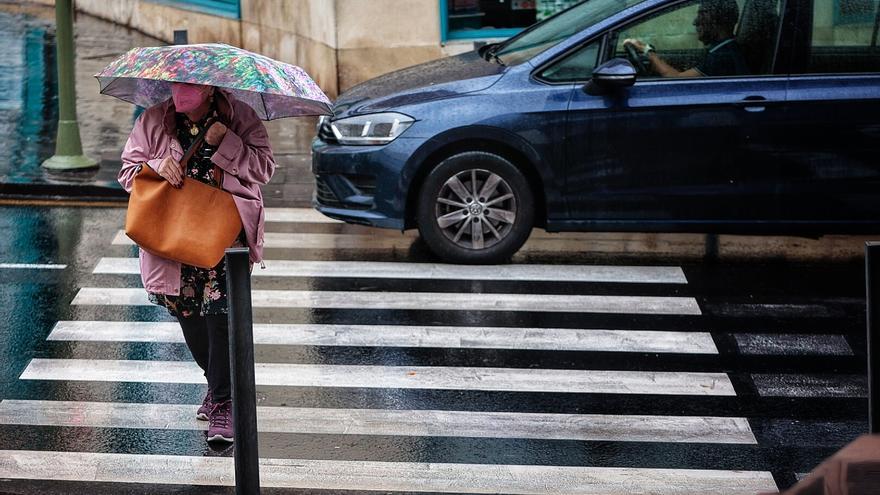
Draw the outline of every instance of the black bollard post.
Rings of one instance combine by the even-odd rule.
[[[226,252],[230,361],[233,408],[234,440],[234,455],[236,490],[237,495],[250,495],[260,493],[255,384],[252,307],[249,256],[249,248],[228,248]]]
[[[866,287],[867,309],[867,345],[869,433],[874,434],[880,433],[880,361],[880,320],[880,242],[866,242]]]

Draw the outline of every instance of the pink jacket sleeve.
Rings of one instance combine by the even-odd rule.
[[[156,171],[163,158],[152,158],[157,150],[153,149],[158,145],[155,134],[161,130],[156,128],[155,120],[152,109],[143,113],[136,121],[133,129],[127,141],[121,156],[122,166],[118,175],[118,181],[126,191],[130,193],[133,185],[133,181],[138,169],[138,166],[145,163]]]
[[[237,122],[230,124],[228,129],[218,148],[211,158],[212,162],[228,173],[237,176],[240,180],[262,185],[267,184],[273,175],[276,166],[270,146],[268,135],[265,127],[255,112],[248,105],[241,104],[235,108]]]

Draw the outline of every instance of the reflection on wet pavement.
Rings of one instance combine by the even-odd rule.
[[[347,238],[346,244],[290,245],[268,249],[269,272],[253,279],[255,291],[297,291],[406,298],[427,294],[491,297],[602,296],[689,300],[699,305],[696,314],[664,314],[635,306],[604,313],[579,305],[564,312],[532,310],[494,311],[436,308],[383,309],[368,305],[338,310],[318,297],[304,307],[255,307],[256,358],[259,365],[257,399],[262,414],[260,456],[276,464],[277,486],[317,488],[328,482],[350,490],[417,491],[446,475],[471,482],[456,492],[571,493],[583,486],[606,493],[631,493],[626,480],[639,479],[642,487],[656,486],[656,493],[749,493],[787,486],[865,429],[863,269],[857,264],[717,263],[598,260],[556,249],[538,234],[530,251],[502,269],[438,266],[413,237],[303,217],[309,212],[269,209],[269,232]],[[74,476],[49,470],[25,478],[51,477],[54,482],[0,481],[0,490],[58,489],[60,493],[114,493],[118,481],[141,479],[141,493],[172,493],[181,487],[150,474],[150,463],[169,453],[165,470],[187,485],[193,463],[227,485],[231,464],[198,464],[200,459],[232,456],[232,448],[206,445],[203,428],[190,415],[204,392],[198,376],[170,375],[155,367],[192,369],[188,352],[167,313],[156,306],[72,304],[83,289],[139,289],[134,246],[114,242],[125,215],[122,209],[1,207],[1,264],[67,264],[64,270],[0,268],[0,303],[8,309],[0,337],[0,455],[50,455],[64,462],[112,462],[120,471],[106,471],[108,483],[70,483]],[[531,470],[528,477],[503,478],[512,465]],[[136,365],[140,375],[109,374]],[[0,478],[22,477],[0,467]],[[709,469],[722,473],[710,481],[704,475]]]

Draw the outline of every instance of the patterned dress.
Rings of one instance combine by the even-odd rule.
[[[184,317],[228,314],[227,304],[226,269],[225,259],[213,268],[207,269],[181,264],[181,284],[179,296],[150,293],[149,298],[151,303],[166,307],[171,315]],[[209,159],[217,148],[203,142],[187,164],[186,176],[216,187],[218,183],[214,176],[214,163]],[[198,123],[191,123],[184,114],[176,113],[177,136],[183,149],[187,149],[203,129],[209,118],[216,113],[213,109]],[[232,247],[244,247],[243,230],[238,239],[234,242]]]

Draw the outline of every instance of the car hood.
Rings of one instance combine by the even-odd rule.
[[[341,95],[334,104],[334,118],[340,118],[361,114],[389,110],[397,107],[464,94],[485,89],[496,82],[504,70],[504,66],[483,59],[475,50],[468,53],[440,59],[389,73],[367,81],[352,88]]]

